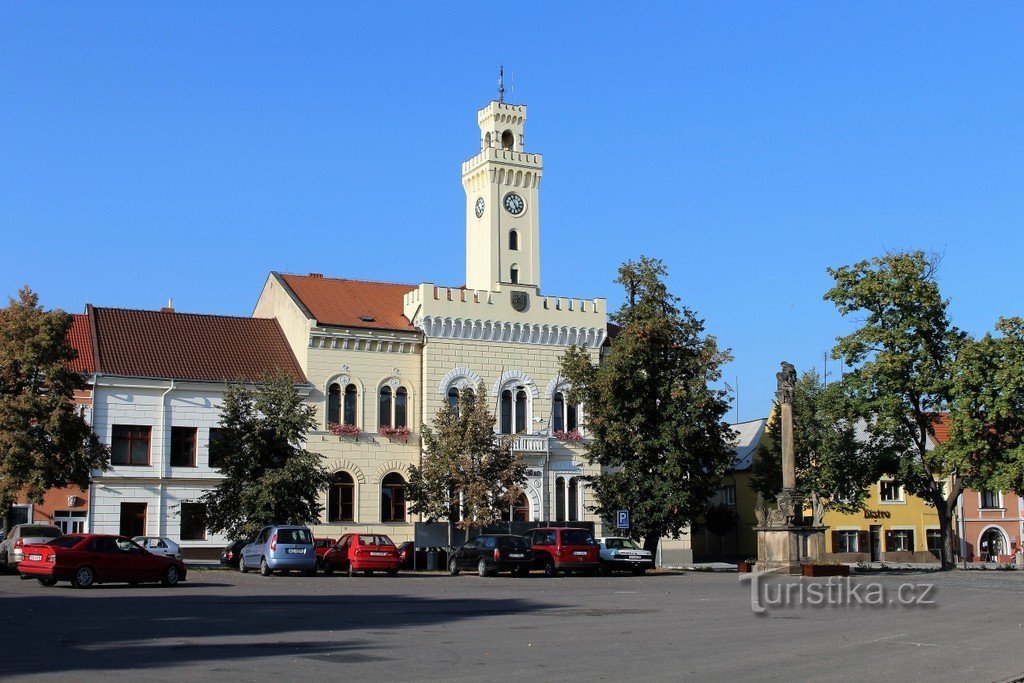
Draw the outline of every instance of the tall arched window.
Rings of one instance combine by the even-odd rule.
[[[447,399],[449,405],[456,416],[459,416],[459,390],[455,387],[448,388]]]
[[[568,491],[568,521],[578,521],[579,497],[579,493],[578,478],[574,477],[569,480]]]
[[[395,413],[394,426],[397,428],[409,426],[407,417],[408,409],[408,390],[404,387],[399,387],[395,393]]]
[[[354,481],[351,475],[346,472],[337,472],[332,475],[329,487],[327,513],[328,511],[328,522],[343,522],[354,521]]]
[[[501,413],[500,428],[500,434],[513,434],[513,396],[511,390],[506,390],[501,392],[500,411]]]
[[[555,484],[555,505],[556,521],[565,521],[565,498],[566,500],[565,481],[563,477],[557,477]]]
[[[357,413],[356,403],[357,399],[357,390],[355,384],[348,384],[345,389],[344,394],[344,424],[356,425]]]
[[[519,270],[517,266],[513,265],[510,269],[510,283],[515,284],[519,284]]]
[[[565,431],[565,421],[564,417],[565,407],[565,402],[562,392],[556,392],[553,396],[552,416],[553,420],[552,425],[552,431]]]
[[[525,493],[519,496],[512,508],[512,521],[529,521],[529,502]]]
[[[406,483],[402,475],[392,472],[385,476],[382,481],[381,504],[381,522],[406,522],[405,497],[405,487]]]
[[[380,389],[379,394],[378,427],[388,426],[392,426],[392,391],[389,386],[385,386]]]
[[[519,248],[518,232],[515,230],[511,230],[509,233],[509,250],[517,251]]]
[[[327,417],[326,421],[328,424],[335,423],[340,423],[341,415],[341,388],[339,384],[335,383],[330,385],[328,390],[327,413]]]
[[[527,397],[525,391],[519,389],[515,396],[515,433],[522,433],[526,432],[528,427],[527,422]]]
[[[566,429],[569,431],[578,430],[578,409],[576,405],[572,404],[568,404],[566,407]]]

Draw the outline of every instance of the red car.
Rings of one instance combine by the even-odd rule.
[[[186,579],[186,567],[180,559],[152,554],[129,539],[121,536],[94,534],[73,534],[59,537],[45,544],[25,546],[24,559],[17,567],[22,579],[36,578],[43,586],[53,586],[59,581],[70,581],[75,588],[87,588],[96,583],[125,582],[132,584],[157,581],[169,587]]]
[[[381,534],[363,533],[350,533],[342,536],[334,547],[330,549],[323,559],[322,567],[325,574],[330,575],[337,569],[342,570],[347,569],[349,576],[354,576],[356,572],[363,572],[367,575],[371,575],[376,571],[385,571],[390,577],[397,574],[400,561],[397,547],[389,537]]]
[[[533,549],[534,564],[541,568],[546,576],[555,576],[560,570],[568,574],[574,572],[590,572],[598,569],[600,560],[599,548],[590,530],[585,528],[536,528],[527,532],[524,537]]]
[[[323,559],[327,553],[336,543],[333,539],[327,538],[314,538],[314,549],[317,559],[319,565],[322,565]]]

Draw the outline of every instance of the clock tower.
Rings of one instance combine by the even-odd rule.
[[[530,288],[537,292],[540,285],[539,212],[539,190],[543,167],[542,155],[523,151],[524,127],[527,113],[526,106],[509,104],[500,100],[491,102],[477,113],[480,132],[480,152],[462,164],[462,181],[466,196],[466,286],[470,289],[496,292],[509,287]]]

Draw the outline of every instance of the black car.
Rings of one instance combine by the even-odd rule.
[[[462,569],[476,568],[479,575],[485,577],[501,571],[511,571],[513,576],[526,576],[533,559],[533,553],[528,543],[520,536],[497,534],[480,535],[469,543],[454,551],[449,560],[449,570],[452,575],[458,575]]]
[[[241,549],[251,541],[247,540],[239,540],[232,542],[223,549],[220,558],[220,564],[227,567],[238,568]]]

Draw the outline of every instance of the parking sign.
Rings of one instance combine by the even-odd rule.
[[[617,513],[617,527],[620,529],[627,529],[630,527],[629,514],[629,510],[619,510]]]

